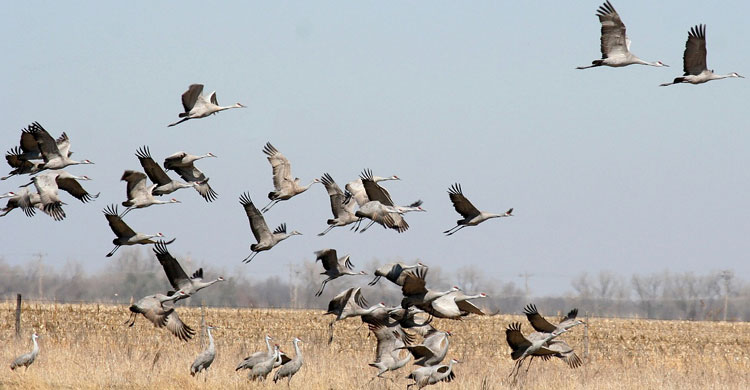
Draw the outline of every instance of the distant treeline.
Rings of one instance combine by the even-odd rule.
[[[583,273],[574,278],[570,291],[555,297],[526,297],[523,290],[514,283],[490,280],[476,267],[466,266],[447,274],[438,267],[431,267],[428,276],[429,287],[443,291],[456,283],[468,293],[485,292],[491,297],[476,302],[489,313],[520,313],[524,305],[533,301],[545,315],[564,313],[574,307],[579,308],[579,314],[604,317],[630,317],[664,319],[750,321],[750,284],[723,270],[703,275],[663,272],[651,274],[626,276],[605,271],[594,275]],[[31,259],[24,265],[11,266],[0,257],[0,299],[14,299],[18,292],[27,300],[42,300],[63,302],[88,302],[129,303],[130,299],[167,291],[169,284],[159,263],[144,250],[130,249],[111,259],[101,272],[94,273],[86,272],[83,266],[75,262],[53,267],[38,258]],[[329,282],[321,299],[313,296],[323,278],[314,263],[307,261],[285,269],[289,277],[274,276],[263,279],[247,277],[241,272],[228,273],[213,266],[206,266],[205,278],[211,279],[223,274],[227,281],[203,290],[197,297],[188,300],[188,304],[229,307],[290,308],[325,308],[329,299],[342,290],[351,286],[363,286],[363,293],[371,305],[380,302],[397,306],[401,299],[400,290],[383,278],[376,287],[366,286],[373,276],[345,277]],[[187,259],[183,265],[189,275],[199,266]],[[375,261],[363,268],[372,271],[379,265]]]

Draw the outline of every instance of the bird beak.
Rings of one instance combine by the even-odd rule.
[[[745,78],[745,76],[739,75],[738,76],[738,77],[743,78]]]

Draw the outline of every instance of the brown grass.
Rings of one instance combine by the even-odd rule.
[[[6,368],[0,371],[0,389],[97,389],[101,388],[176,389],[218,389],[285,388],[286,384],[248,383],[246,373],[236,373],[233,368],[246,354],[263,349],[262,335],[270,333],[287,353],[293,354],[291,339],[296,335],[305,341],[302,346],[306,364],[292,381],[293,389],[404,389],[410,365],[391,375],[396,381],[379,380],[367,383],[376,371],[367,364],[373,360],[375,341],[358,319],[337,323],[334,344],[326,345],[328,318],[315,311],[228,309],[206,309],[206,321],[221,328],[215,331],[217,357],[205,380],[189,376],[189,366],[201,349],[198,336],[185,344],[163,330],[157,330],[141,317],[132,329],[123,325],[129,313],[126,307],[111,305],[69,305],[35,304],[25,305],[22,318],[23,340],[14,342],[14,304],[0,304],[0,358]],[[450,356],[466,362],[457,366],[457,381],[430,387],[437,389],[582,389],[747,389],[750,385],[750,323],[590,319],[590,363],[579,369],[569,369],[559,360],[545,362],[535,361],[528,374],[513,385],[506,379],[512,365],[502,331],[512,321],[522,321],[525,334],[531,330],[523,317],[500,315],[492,317],[473,317],[463,321],[435,321],[436,327],[454,332]],[[39,331],[41,351],[38,359],[27,372],[12,372],[7,367],[14,357],[29,350],[31,329]],[[583,327],[578,327],[563,337],[583,355]],[[180,314],[185,322],[197,329],[200,321],[200,309],[180,308]]]

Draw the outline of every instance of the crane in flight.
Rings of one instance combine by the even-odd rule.
[[[178,115],[182,119],[176,122],[169,124],[168,127],[171,127],[191,119],[203,118],[221,111],[234,108],[243,108],[247,107],[239,103],[229,106],[219,106],[215,91],[210,94],[208,98],[202,95],[204,86],[201,84],[191,84],[187,91],[183,93],[181,97],[184,111]]]
[[[701,84],[713,80],[728,78],[745,78],[735,72],[723,75],[715,74],[714,71],[707,68],[706,59],[707,54],[706,45],[706,26],[702,24],[692,27],[689,32],[683,57],[683,76],[675,78],[671,83],[664,83],[659,86],[667,86],[680,83]]]

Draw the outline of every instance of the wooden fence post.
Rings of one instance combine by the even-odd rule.
[[[586,314],[584,326],[584,361],[586,364],[589,363],[589,314],[587,311]]]
[[[201,349],[205,348],[204,343],[204,335],[206,326],[205,317],[205,302],[203,299],[201,302],[201,326],[200,341]]]
[[[17,302],[15,316],[15,329],[16,339],[20,339],[21,335],[21,330],[20,326],[21,322],[21,312],[22,296],[19,292],[17,295]]]

